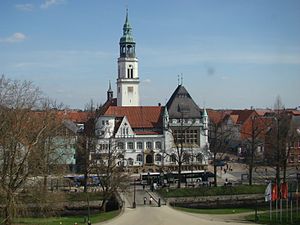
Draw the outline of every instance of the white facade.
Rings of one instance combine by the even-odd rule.
[[[123,156],[120,160],[125,166],[130,167],[140,167],[146,165],[155,165],[159,166],[163,165],[164,161],[165,138],[163,134],[147,135],[141,135],[135,134],[130,125],[126,117],[120,118],[109,116],[104,115],[99,117],[96,121],[96,126],[95,131],[97,138],[96,152],[100,152],[109,148],[112,150],[116,151]],[[117,123],[120,123],[119,127],[117,127]],[[114,134],[110,133],[110,131],[114,131]],[[116,120],[121,120],[118,122]]]

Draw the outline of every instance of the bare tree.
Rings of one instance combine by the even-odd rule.
[[[226,113],[223,111],[221,111],[218,119],[214,120],[210,119],[209,122],[209,138],[210,150],[212,154],[213,159],[214,177],[214,186],[217,186],[217,170],[218,164],[222,159],[230,144],[233,139],[233,131],[232,127],[224,124],[223,118],[225,117]]]
[[[274,106],[274,111],[273,115],[270,115],[272,119],[272,124],[266,138],[266,143],[267,147],[266,156],[270,159],[269,161],[271,165],[275,166],[276,172],[276,181],[279,189],[281,176],[281,172],[283,172],[283,179],[285,182],[286,178],[287,162],[289,155],[289,150],[288,146],[289,138],[288,133],[289,135],[291,117],[284,108],[284,106],[279,96],[276,99]]]
[[[11,224],[17,210],[16,203],[18,199],[18,195],[23,188],[30,174],[30,161],[29,160],[35,149],[40,142],[47,129],[51,126],[51,122],[44,117],[49,115],[37,115],[34,111],[39,110],[44,111],[43,104],[44,100],[39,89],[30,82],[26,81],[15,81],[6,79],[3,75],[0,80],[0,145],[0,177],[1,175],[0,191],[5,196],[4,207],[4,218],[3,223],[9,225]]]
[[[244,127],[244,128],[241,132],[244,138],[243,143],[246,146],[247,150],[245,158],[246,162],[248,166],[249,180],[249,185],[252,185],[253,181],[253,170],[256,164],[257,160],[259,156],[257,153],[257,151],[259,147],[263,147],[265,135],[269,126],[271,125],[272,121],[270,118],[261,117],[256,114],[251,116],[250,120],[245,122]]]
[[[106,209],[106,207],[109,202],[114,196],[118,189],[124,189],[127,187],[126,183],[128,183],[128,178],[129,178],[128,174],[123,172],[125,164],[124,160],[124,156],[119,150],[113,138],[110,138],[106,144],[98,144],[98,149],[92,153],[91,158],[91,166],[92,171],[96,173],[100,179],[100,185],[102,190],[102,194],[103,198],[101,208],[104,212]]]

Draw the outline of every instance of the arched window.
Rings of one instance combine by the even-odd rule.
[[[148,149],[152,149],[152,142],[146,142],[146,148]]]
[[[137,142],[137,149],[143,149],[143,143],[141,142]]]
[[[136,157],[136,161],[140,162],[144,161],[142,159],[142,155],[140,154],[139,153]]]
[[[155,161],[160,161],[158,162],[162,161],[162,157],[161,154],[156,154],[155,157]]]
[[[154,143],[156,144],[155,145],[156,149],[161,149],[161,143],[162,142],[158,141]]]
[[[132,158],[128,158],[128,165],[131,166],[133,165],[133,159]]]
[[[127,145],[127,149],[133,150],[134,149],[134,145],[133,142],[128,142]]]

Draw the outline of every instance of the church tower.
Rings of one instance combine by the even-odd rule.
[[[139,99],[139,87],[138,64],[138,60],[135,53],[135,42],[132,35],[132,29],[129,23],[128,16],[128,11],[127,9],[125,23],[123,27],[123,35],[120,39],[119,46],[120,44],[120,56],[118,59],[118,67],[117,90],[117,106],[140,106]]]

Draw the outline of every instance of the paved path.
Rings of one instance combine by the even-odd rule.
[[[187,213],[179,211],[173,209],[168,206],[157,207],[153,206],[139,206],[135,209],[127,208],[125,209],[124,213],[110,221],[101,223],[107,225],[130,225],[134,224],[153,225],[199,225],[199,224],[204,225],[220,225],[231,224],[236,225],[240,224],[241,225],[246,223],[244,222],[239,222],[234,219],[220,216],[221,215],[215,216],[209,215],[195,214]]]
[[[136,191],[136,200],[137,206],[134,210],[132,207],[133,191],[126,192],[126,196],[122,196],[125,202],[124,211],[117,217],[109,221],[101,223],[95,225],[131,225],[135,224],[152,225],[212,225],[226,225],[230,224],[236,225],[249,224],[251,224],[241,220],[240,216],[238,214],[228,215],[214,215],[196,214],[188,213],[176,210],[168,206],[164,205],[158,208],[156,202],[151,205],[147,202],[147,206],[143,204],[143,199],[148,193],[140,189]]]

